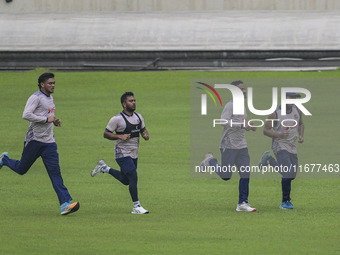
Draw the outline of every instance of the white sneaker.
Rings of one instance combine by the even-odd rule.
[[[206,154],[204,159],[201,163],[200,165],[201,167],[205,167],[210,166],[209,163],[210,160],[213,159],[213,154],[209,152],[209,153]]]
[[[93,177],[98,174],[103,173],[104,173],[104,170],[107,165],[105,164],[104,160],[100,160],[100,162],[99,160],[96,166],[91,172],[91,176]]]
[[[243,202],[242,203],[237,205],[236,211],[240,211],[255,212],[256,210],[256,208],[252,208],[249,203]]]
[[[138,206],[133,208],[131,213],[134,214],[148,214],[149,212],[149,211],[145,209],[140,205]]]

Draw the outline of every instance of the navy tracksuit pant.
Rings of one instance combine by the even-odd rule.
[[[274,167],[278,166],[276,167],[282,166],[286,168],[283,170],[290,170],[288,171],[283,171],[279,173],[282,175],[281,185],[282,183],[282,202],[290,201],[291,199],[290,195],[291,191],[291,183],[295,178],[297,173],[298,159],[297,154],[292,154],[285,150],[280,150],[275,154],[276,158],[276,161],[273,157],[269,160],[269,164]]]
[[[232,167],[236,165],[240,176],[239,185],[239,205],[243,202],[248,203],[249,189],[249,180],[250,174],[249,169],[245,169],[250,165],[250,159],[247,147],[242,149],[227,149],[221,150],[221,157],[222,161],[221,163],[221,167],[228,166]],[[232,178],[233,171],[225,171],[223,172],[216,172],[222,179],[226,181]],[[217,164],[217,162],[209,162]]]
[[[137,174],[137,164],[138,158],[124,157],[122,158],[117,158],[116,161],[119,165],[121,171],[120,171],[110,168],[109,173],[123,184],[129,186],[129,190],[132,201],[135,202],[139,200],[138,197],[137,183],[138,179]]]
[[[26,142],[23,151],[22,156],[20,161],[12,159],[5,157],[3,159],[3,164],[7,166],[15,172],[23,176],[31,167],[38,157],[41,157],[45,166],[51,181],[54,189],[58,197],[60,204],[71,201],[72,199],[67,189],[64,185],[60,170],[59,161],[59,156],[57,150],[57,143],[44,143],[36,141],[31,141],[27,143]]]

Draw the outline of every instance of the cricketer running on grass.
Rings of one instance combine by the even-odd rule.
[[[290,196],[291,192],[291,182],[296,178],[298,162],[296,139],[299,143],[303,143],[304,139],[303,135],[304,133],[304,124],[302,118],[302,113],[294,104],[286,104],[286,115],[282,115],[282,109],[280,105],[276,110],[276,111],[268,116],[268,120],[276,120],[274,121],[267,121],[265,125],[263,133],[272,139],[272,149],[276,157],[276,161],[271,155],[269,151],[266,151],[263,155],[259,163],[260,170],[264,166],[269,164],[273,167],[281,167],[281,169],[285,169],[285,171],[281,171],[282,178],[281,182],[282,192],[282,201],[279,207],[281,209],[293,209]],[[286,97],[290,99],[300,97],[302,96],[296,93],[288,92],[290,93],[286,93]],[[286,125],[282,125],[283,121],[285,121]]]
[[[53,131],[54,126],[61,127],[61,120],[55,118],[55,106],[53,98],[51,94],[54,93],[55,84],[54,73],[43,73],[38,79],[39,90],[28,98],[23,114],[23,118],[29,121],[29,127],[26,134],[23,152],[20,161],[14,159],[10,159],[7,152],[4,152],[0,157],[0,169],[3,165],[8,167],[18,174],[22,175],[26,174],[37,158],[41,157],[45,166],[55,191],[59,199],[61,214],[64,215],[77,211],[79,208],[79,202],[70,203],[72,199],[67,189],[64,185],[60,170],[59,161],[59,157]]]
[[[251,207],[248,201],[249,189],[249,183],[250,171],[241,169],[249,169],[250,160],[245,135],[245,131],[255,131],[257,127],[252,127],[248,126],[246,110],[242,115],[233,115],[233,100],[231,100],[225,106],[221,115],[221,119],[229,120],[224,126],[222,137],[220,142],[221,160],[221,167],[217,167],[218,165],[217,159],[213,157],[213,153],[207,153],[204,159],[201,163],[201,167],[214,166],[218,169],[222,169],[223,167],[227,167],[228,171],[214,171],[224,180],[226,181],[232,178],[232,169],[235,164],[240,174],[239,187],[239,200],[235,211],[242,211],[253,212],[257,209]],[[246,89],[242,81],[233,81],[231,84],[241,89],[245,98],[246,98]],[[230,123],[235,123],[232,125],[228,124]],[[245,122],[245,125],[241,124]]]
[[[133,204],[132,214],[146,214],[150,212],[143,208],[139,202],[137,186],[137,165],[138,157],[139,139],[140,133],[144,140],[149,140],[149,135],[145,127],[144,119],[140,113],[135,112],[136,106],[136,101],[133,92],[126,92],[121,97],[121,103],[123,107],[123,111],[117,115],[111,118],[104,132],[104,138],[111,140],[116,140],[114,149],[116,161],[120,167],[120,171],[110,168],[102,159],[98,162],[96,167],[92,170],[91,175],[93,177],[98,174],[103,173],[108,173],[111,175],[123,184],[129,186],[129,190]]]

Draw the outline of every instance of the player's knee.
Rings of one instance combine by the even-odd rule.
[[[291,173],[288,177],[289,179],[294,180],[296,177],[296,173]]]
[[[24,175],[28,172],[29,168],[25,167],[23,167],[19,166],[15,172],[19,174],[20,175]]]
[[[246,173],[240,174],[240,178],[249,179],[250,177],[250,173],[248,172]]]
[[[283,173],[282,176],[284,179],[290,180],[294,180],[296,177],[296,173],[292,172],[287,172],[289,173]]]
[[[124,179],[123,181],[122,179],[122,184],[126,186],[129,185],[129,180],[128,179]]]
[[[132,171],[131,171],[126,174],[127,178],[128,176],[129,182],[130,183],[132,182],[137,183],[137,174],[136,170]]]

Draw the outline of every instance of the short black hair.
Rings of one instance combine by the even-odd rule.
[[[231,82],[231,85],[233,85],[237,86],[244,83],[242,82],[244,81],[239,80]]]
[[[40,89],[41,87],[41,85],[40,84],[51,78],[54,78],[54,74],[52,73],[43,73],[43,74],[39,76],[38,81],[38,85]]]
[[[125,102],[127,98],[127,97],[134,96],[133,92],[125,92],[121,97],[121,103],[122,105],[124,101]]]

